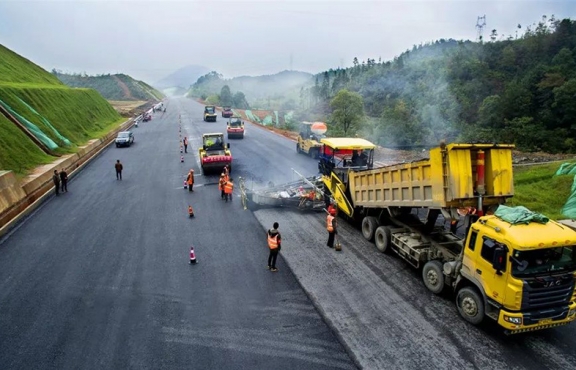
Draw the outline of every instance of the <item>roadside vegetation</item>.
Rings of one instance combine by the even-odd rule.
[[[561,210],[571,193],[571,189],[574,179],[574,175],[554,175],[563,162],[545,164],[514,167],[514,186],[515,196],[506,204],[513,206],[524,206],[532,211],[541,213],[555,220],[567,218],[561,214]]]
[[[54,155],[74,152],[78,146],[83,145],[91,139],[99,138],[124,120],[114,109],[97,91],[90,89],[74,89],[65,85],[54,76],[28,60],[0,45],[0,99],[18,115],[37,126],[57,146],[51,150]],[[48,155],[23,133],[18,126],[0,114],[0,144],[0,170],[11,170],[22,176],[31,168],[49,162],[53,157]]]

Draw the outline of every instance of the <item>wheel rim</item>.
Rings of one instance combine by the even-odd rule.
[[[437,272],[432,269],[431,269],[427,272],[426,276],[428,283],[432,286],[437,286],[439,281]]]
[[[472,297],[467,296],[462,299],[461,303],[461,307],[464,313],[468,316],[473,317],[477,315],[478,311],[478,307],[475,301]]]

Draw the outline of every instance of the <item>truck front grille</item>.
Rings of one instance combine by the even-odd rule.
[[[566,305],[572,300],[574,292],[574,278],[571,274],[560,276],[551,276],[530,278],[523,281],[522,310],[529,310],[542,309]]]

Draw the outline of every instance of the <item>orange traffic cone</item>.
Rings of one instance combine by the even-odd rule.
[[[182,155],[180,160],[182,164],[184,161],[184,156],[183,157]]]
[[[190,218],[194,217],[194,213],[193,209],[191,205],[189,205],[188,208],[188,213]]]
[[[194,249],[191,245],[190,250],[190,264],[196,264],[197,262],[194,250]]]
[[[188,185],[186,180],[184,180],[184,189],[187,189]]]

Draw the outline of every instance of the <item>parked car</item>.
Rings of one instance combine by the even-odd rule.
[[[128,146],[128,147],[132,145],[134,141],[134,136],[132,132],[128,131],[122,131],[124,132],[119,132],[115,140],[116,146],[117,147],[124,146]]]

